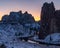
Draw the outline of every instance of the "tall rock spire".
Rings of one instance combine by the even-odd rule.
[[[50,30],[50,24],[51,20],[54,16],[55,9],[54,4],[53,2],[49,3],[45,2],[43,5],[42,9],[41,10],[41,26],[39,36],[39,38],[43,38],[41,39],[46,38],[44,37],[51,32],[49,32]]]

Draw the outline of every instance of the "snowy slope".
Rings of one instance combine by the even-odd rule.
[[[8,47],[6,48],[14,48],[12,47],[17,48],[29,48],[30,45],[30,48],[34,48],[35,47],[34,44],[25,43],[17,39],[19,37],[27,37],[34,34],[32,30],[31,31],[28,29],[27,29],[21,25],[19,24],[14,25],[8,24],[1,24],[0,27],[0,45],[3,44],[6,46]],[[22,33],[19,35],[17,34]],[[15,35],[16,33],[17,35],[18,36]],[[31,32],[31,33],[30,34],[30,32]],[[22,35],[21,36],[21,34],[22,34]],[[27,44],[27,45],[26,46],[26,44]],[[33,45],[33,46],[32,47],[32,45]],[[37,48],[37,45],[36,46]],[[38,46],[38,48],[39,48],[39,47]]]
[[[60,44],[60,33],[54,33],[52,34],[47,36],[44,41],[46,42],[50,42],[54,44]]]
[[[51,48],[55,48],[56,46],[52,46],[50,45],[48,46],[46,45],[34,43],[33,41],[28,42],[30,41],[27,42],[19,40],[18,37],[26,37],[34,35],[34,31],[30,30],[27,28],[26,28],[19,24],[14,25],[8,24],[1,24],[0,27],[0,46],[3,44],[7,47],[5,48],[47,48],[47,47]],[[44,41],[38,39],[38,36],[36,34],[32,39],[39,41],[42,41],[43,42],[43,41],[46,42],[50,42],[50,36],[52,37],[52,41],[54,41],[51,43],[58,43],[59,40],[60,42],[60,34],[58,33],[54,33],[56,34],[52,34],[48,36],[44,39],[46,40],[42,40]],[[57,48],[59,48],[59,46],[57,46]],[[18,36],[15,35],[16,33],[17,35]],[[20,33],[20,34],[19,35],[19,33]],[[0,48],[1,48],[2,47],[0,47]]]

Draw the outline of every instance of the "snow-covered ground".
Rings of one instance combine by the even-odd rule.
[[[6,48],[30,48],[28,47],[33,48],[35,48],[35,45],[33,44],[28,44],[30,43],[19,41],[21,40],[17,38],[20,37],[26,37],[34,35],[33,31],[28,29],[27,29],[21,25],[19,24],[14,25],[8,24],[1,24],[0,27],[0,45],[4,44],[4,45],[8,47]],[[40,48],[37,46],[36,44],[36,48]]]
[[[52,43],[55,44],[60,44],[60,33],[54,33],[49,35],[43,40],[46,42]]]
[[[0,27],[0,47],[3,43],[6,47],[7,48],[59,48],[59,46],[52,45],[54,46],[51,45],[39,44],[33,41],[29,40],[26,42],[27,41],[22,41],[19,39],[17,38],[20,37],[27,37],[31,35],[34,35],[34,31],[27,29],[21,25],[18,24],[18,25],[5,24],[1,24]],[[58,40],[56,41],[60,40],[60,34],[58,33],[54,34],[52,34],[51,37],[54,37],[52,38],[53,40],[51,41],[54,41]],[[37,35],[33,36],[35,37],[32,37],[33,40],[41,41],[43,40],[39,40]],[[45,41],[49,42],[50,40],[49,41],[50,36],[50,34],[47,38],[46,36],[46,39],[42,41],[44,41],[47,42]],[[2,48],[1,46],[0,48]],[[21,34],[22,34],[22,35],[21,36]],[[56,42],[54,42],[54,43],[55,43]]]
[[[48,45],[38,44],[27,42],[21,41],[17,41],[15,42],[10,44],[6,44],[7,48],[13,48],[11,47],[18,48],[60,48],[60,46],[54,46]]]

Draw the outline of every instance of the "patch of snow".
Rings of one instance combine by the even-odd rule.
[[[44,41],[49,42],[53,42],[58,43],[56,42],[60,43],[60,33],[55,33],[48,35],[44,40]]]

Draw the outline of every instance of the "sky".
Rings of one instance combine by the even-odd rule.
[[[60,0],[0,0],[0,19],[1,19],[3,15],[8,14],[12,11],[17,11],[17,12],[21,10],[22,10],[23,14],[25,11],[28,11],[28,13],[32,14],[34,17],[36,21],[40,20],[41,7],[42,7],[44,2],[46,2],[51,3],[49,2],[53,1],[56,9],[60,9]]]

